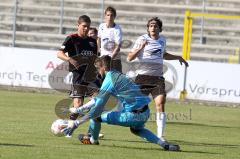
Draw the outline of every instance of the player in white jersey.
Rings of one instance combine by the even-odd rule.
[[[139,62],[139,68],[135,72],[137,75],[135,82],[142,85],[142,89],[144,89],[146,94],[151,94],[154,99],[156,107],[156,116],[157,130],[157,134],[159,138],[163,138],[163,135],[166,123],[165,104],[166,98],[165,85],[165,81],[163,75],[163,60],[179,60],[180,64],[184,63],[188,67],[188,63],[180,56],[172,55],[166,51],[166,38],[159,33],[162,31],[162,21],[155,16],[148,21],[147,25],[147,29],[148,33],[141,36],[137,39],[131,51],[128,55],[127,60],[132,61]]]
[[[120,53],[120,49],[122,41],[122,31],[120,26],[114,22],[114,21],[116,17],[116,9],[110,6],[106,8],[105,13],[105,23],[103,23],[99,25],[98,34],[98,41],[97,39],[98,44],[98,48],[100,48],[100,52],[101,56],[105,55],[109,55],[113,60],[112,64],[112,68],[120,72],[122,72],[121,57],[119,53]]]

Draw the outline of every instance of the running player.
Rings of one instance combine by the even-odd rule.
[[[147,26],[147,31],[148,33],[141,36],[137,39],[131,51],[128,55],[127,60],[132,61],[138,62],[140,67],[136,71],[137,76],[135,80],[136,83],[142,85],[142,89],[144,89],[146,94],[151,94],[155,102],[156,108],[156,113],[157,133],[158,137],[164,139],[163,136],[164,131],[166,122],[165,105],[166,98],[165,85],[165,81],[163,75],[163,60],[179,60],[180,64],[184,63],[188,67],[188,63],[180,56],[172,55],[166,51],[166,40],[164,36],[160,34],[162,31],[162,21],[156,17],[149,19]]]
[[[72,34],[66,37],[66,38],[57,54],[58,58],[63,59],[61,60],[69,62],[69,71],[72,72],[72,84],[71,88],[70,97],[73,98],[73,107],[77,108],[81,106],[83,104],[84,100],[84,96],[86,96],[90,94],[89,89],[92,90],[92,87],[89,87],[89,84],[96,80],[96,69],[94,66],[94,62],[97,57],[97,44],[96,39],[94,39],[90,37],[88,37],[88,33],[90,26],[91,22],[90,18],[86,15],[79,16],[77,28],[78,29],[77,33]],[[77,114],[71,114],[70,119],[74,120],[77,118]]]

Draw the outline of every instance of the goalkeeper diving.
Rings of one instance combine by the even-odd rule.
[[[103,82],[98,95],[87,103],[81,107],[77,108],[70,108],[70,112],[74,113],[85,114],[81,119],[75,120],[73,124],[67,128],[63,129],[64,135],[71,135],[76,128],[80,125],[90,120],[90,127],[89,125],[90,134],[80,134],[78,137],[80,141],[84,144],[88,144],[99,145],[99,133],[101,129],[101,123],[106,123],[112,125],[117,125],[127,127],[129,127],[131,132],[136,135],[152,143],[157,144],[165,150],[172,151],[179,151],[180,147],[177,145],[171,144],[166,141],[159,138],[149,130],[145,128],[145,124],[150,116],[150,111],[148,105],[151,101],[150,98],[142,93],[140,87],[131,80],[124,75],[117,71],[111,70],[111,56],[102,56],[95,61],[95,66],[100,75],[104,78]],[[107,106],[105,106],[107,102],[112,96],[116,98],[119,102],[123,109],[119,110],[105,111]],[[84,113],[84,111],[88,111],[88,113]]]

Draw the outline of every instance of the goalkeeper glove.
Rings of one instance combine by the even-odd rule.
[[[76,128],[77,130],[78,126],[77,123],[76,125],[74,121],[70,120],[69,119],[68,126],[60,131],[62,131],[62,132],[65,136],[66,137],[72,137],[72,135]]]

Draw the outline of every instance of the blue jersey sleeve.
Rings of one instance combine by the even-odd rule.
[[[104,107],[110,97],[113,92],[114,88],[112,80],[111,75],[112,74],[108,73],[107,74],[100,89],[99,93],[95,99],[95,106],[92,107],[89,113],[90,118],[92,119],[97,117],[100,116],[104,109]]]

